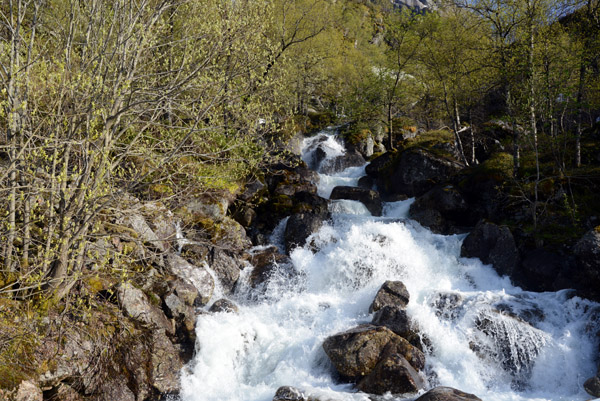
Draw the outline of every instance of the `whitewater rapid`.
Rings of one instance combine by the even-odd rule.
[[[426,357],[425,375],[429,388],[439,385],[450,386],[492,401],[588,400],[589,396],[583,391],[583,382],[596,372],[594,357],[598,350],[597,327],[590,324],[600,312],[600,305],[573,296],[570,291],[536,293],[523,291],[476,259],[460,258],[460,247],[465,235],[445,236],[434,234],[406,217],[412,200],[384,204],[383,217],[373,217],[361,203],[353,201],[333,201],[330,207],[333,218],[309,238],[307,246],[295,249],[290,256],[298,277],[293,281],[275,278],[266,283],[259,296],[248,284],[251,267],[244,270],[233,299],[239,306],[239,313],[201,314],[198,318],[196,356],[182,372],[182,401],[271,401],[278,387],[285,385],[297,387],[309,395],[324,400],[346,401],[389,400],[413,400],[417,398],[398,398],[391,395],[373,398],[333,379],[333,369],[322,348],[323,341],[331,335],[371,321],[368,309],[377,291],[386,280],[401,280],[411,294],[407,312],[422,335]],[[303,158],[311,164],[317,143],[323,143],[327,156],[321,164],[344,153],[344,148],[331,131],[305,139]],[[355,185],[364,173],[364,167],[353,167],[334,175],[320,175],[318,194],[327,198],[335,185]],[[273,232],[272,241],[280,246],[285,221]]]

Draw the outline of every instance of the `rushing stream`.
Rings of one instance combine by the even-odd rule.
[[[233,300],[240,306],[239,312],[200,315],[197,324],[197,354],[182,378],[184,401],[270,401],[278,387],[290,384],[322,400],[369,400],[369,395],[353,390],[352,385],[336,383],[332,377],[332,366],[322,348],[323,341],[331,335],[371,321],[368,309],[377,291],[385,280],[402,280],[411,295],[407,312],[425,339],[426,375],[429,388],[439,385],[450,386],[476,395],[485,400],[588,400],[581,384],[596,372],[594,357],[598,351],[597,328],[589,322],[598,322],[600,306],[573,296],[570,291],[536,293],[523,291],[476,259],[466,259],[459,256],[464,235],[442,236],[433,233],[406,217],[412,200],[384,204],[383,217],[373,217],[361,203],[345,200],[331,202],[332,220],[310,238],[309,245],[291,252],[293,268],[299,273],[294,281],[275,277],[264,285],[259,295],[247,283],[250,267],[244,270]],[[345,151],[332,133],[325,132],[305,140],[303,158],[311,165],[317,141],[323,141],[327,156],[320,166]],[[355,185],[364,172],[364,166],[349,168],[334,176],[320,175],[319,196],[328,197],[336,185]],[[273,243],[280,244],[284,221],[272,236]],[[384,395],[385,400],[407,399]]]

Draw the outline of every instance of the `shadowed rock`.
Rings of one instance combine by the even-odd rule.
[[[406,307],[409,301],[410,296],[404,284],[400,281],[386,281],[378,291],[373,302],[372,303],[369,308],[369,312],[371,313],[376,311],[387,305],[398,307],[402,309]]]
[[[483,401],[473,394],[465,393],[459,390],[449,387],[436,387],[415,400],[416,401]]]

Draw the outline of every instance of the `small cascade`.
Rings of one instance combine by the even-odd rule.
[[[250,268],[243,271],[234,298],[240,313],[200,315],[197,324],[197,355],[182,377],[182,401],[271,401],[278,387],[286,385],[295,386],[316,400],[357,401],[373,400],[372,396],[357,391],[349,384],[337,382],[321,344],[327,337],[371,320],[369,305],[385,280],[402,280],[411,296],[406,311],[417,328],[425,345],[427,386],[451,386],[491,401],[582,401],[588,399],[581,385],[584,379],[594,374],[598,327],[589,327],[600,308],[597,304],[575,297],[568,291],[549,293],[524,292],[478,260],[460,258],[460,248],[465,235],[436,235],[406,217],[412,200],[384,203],[382,217],[373,217],[360,202],[345,200],[332,201],[329,208],[333,217],[307,240],[307,245],[291,252],[289,261],[276,265],[270,279],[255,286],[251,285],[252,272]],[[331,130],[305,140],[303,159],[320,172],[319,194],[327,198],[334,187],[340,185],[356,186],[365,166],[348,168],[340,172],[324,174],[322,166],[343,154],[344,149]],[[281,221],[270,240],[281,249],[286,222]],[[415,399],[388,395],[380,399],[398,401]]]

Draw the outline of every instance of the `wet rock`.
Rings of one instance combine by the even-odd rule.
[[[289,217],[285,230],[284,237],[286,250],[289,254],[294,248],[304,246],[307,238],[312,234],[320,229],[323,223],[322,216],[311,213],[297,213]]]
[[[250,278],[251,285],[254,287],[268,280],[276,269],[277,270],[280,266],[291,265],[291,260],[287,255],[281,254],[275,246],[271,246],[259,252],[253,253],[250,259],[250,262],[254,267],[251,273]]]
[[[43,394],[41,389],[32,381],[22,381],[19,386],[15,397],[15,401],[43,401]]]
[[[167,330],[171,335],[173,332],[172,326],[162,311],[156,306],[152,304],[146,295],[139,289],[134,287],[129,283],[123,283],[118,288],[118,297],[120,305],[128,316],[150,327]]]
[[[393,153],[389,156],[383,155],[379,157],[384,159],[380,162],[373,159],[372,163],[380,169],[374,167],[366,171],[370,176],[375,169],[376,182],[382,198],[386,200],[396,195],[419,196],[441,183],[446,181],[463,169],[464,165],[450,158],[438,156],[431,152],[420,148],[411,148],[401,152]]]
[[[396,353],[403,356],[417,370],[423,369],[425,361],[424,354],[401,337],[384,327],[379,327],[371,325],[362,325],[347,331],[336,334],[327,338],[322,346],[343,380],[355,381],[371,373],[379,361],[386,355]]]
[[[381,395],[387,392],[394,394],[401,393],[415,393],[424,388],[425,383],[418,373],[408,362],[405,358],[397,354],[390,354],[382,359],[366,377],[357,384],[357,388],[364,392]]]
[[[436,387],[415,400],[416,401],[483,401],[476,396],[472,394],[465,393],[459,390],[449,387]]]
[[[182,354],[187,358],[191,359],[193,355],[196,337],[195,331],[196,315],[194,307],[188,305],[174,293],[170,293],[165,297],[163,301],[166,314],[172,321],[175,326],[175,332],[174,341],[180,346]]]
[[[369,308],[370,313],[377,311],[387,305],[397,307],[401,309],[405,308],[410,300],[410,296],[404,284],[400,281],[386,281],[378,291],[372,303]]]
[[[583,295],[591,298],[595,300],[600,300],[600,225],[585,234],[576,244],[572,249],[577,258],[577,262],[576,277],[581,284],[579,286]]]
[[[294,387],[288,386],[283,386],[278,388],[274,397],[273,396],[273,401],[308,401],[308,399],[303,392],[298,389]]]
[[[592,396],[600,398],[600,377],[597,375],[585,381],[584,386],[585,391]]]
[[[222,312],[227,313],[236,313],[238,312],[238,308],[236,304],[231,301],[227,299],[219,299],[210,307],[209,311],[214,313],[218,313]]]
[[[343,186],[336,186],[332,191],[330,198],[331,200],[344,199],[359,201],[364,204],[373,216],[382,216],[382,205],[381,200],[377,191],[357,187]]]
[[[499,274],[511,276],[515,273],[518,265],[519,255],[514,238],[508,227],[502,226],[498,226],[492,223],[484,221],[480,221],[469,235],[465,239],[461,248],[461,257],[474,257],[479,258],[484,264],[492,264],[494,268]]]
[[[177,393],[180,387],[179,378],[179,373],[185,363],[180,357],[178,351],[162,330],[156,330],[152,332],[152,343],[151,366],[152,366],[151,377],[153,387],[159,392],[163,394],[172,393]]]
[[[198,302],[200,306],[206,305],[209,301],[212,295],[214,288],[214,279],[205,268],[193,265],[178,255],[170,253],[166,258],[167,264],[173,274],[190,283],[198,290]]]
[[[240,276],[241,270],[245,267],[245,263],[237,256],[219,248],[213,247],[208,255],[208,262],[210,267],[215,273],[220,282],[222,287],[227,294],[232,293]]]
[[[513,377],[513,386],[518,388],[526,384],[529,379],[536,359],[543,347],[547,345],[550,339],[547,333],[535,328],[528,323],[514,316],[507,315],[494,309],[481,311],[474,322],[474,331],[471,345],[480,357],[490,359],[499,364],[502,368]]]
[[[336,157],[332,159],[324,160],[319,167],[319,171],[322,173],[331,175],[342,171],[350,167],[356,167],[364,165],[366,162],[362,155],[357,152],[348,152],[344,154]]]
[[[434,188],[416,199],[414,203],[410,206],[409,216],[434,232],[446,235],[464,232],[464,227],[471,226],[475,223],[471,218],[468,205],[461,194],[455,187],[449,185],[447,186]]]
[[[407,339],[414,337],[414,333],[411,327],[411,322],[405,310],[394,306],[385,305],[375,313],[372,322],[373,325],[380,326],[384,326],[391,330],[396,334]]]

